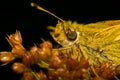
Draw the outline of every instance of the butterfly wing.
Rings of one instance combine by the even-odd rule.
[[[107,58],[111,60],[116,64],[120,64],[120,20],[114,20],[112,21],[108,21],[98,22],[98,23],[103,25],[99,26],[101,25],[98,26],[103,28],[99,30],[100,31],[95,32],[93,36],[92,35],[92,39],[89,45],[91,47],[95,49],[96,50],[98,49],[104,52],[103,53],[106,57],[107,55]],[[93,24],[97,26],[97,22],[96,24]],[[104,26],[106,27],[101,27]]]

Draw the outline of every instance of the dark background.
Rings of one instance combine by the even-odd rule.
[[[113,20],[120,19],[120,5],[119,1],[115,0],[109,0],[105,2],[105,0],[98,0],[94,1],[90,0],[2,0],[4,1],[0,1],[0,51],[9,51],[11,48],[6,39],[8,33],[9,34],[15,33],[16,30],[19,30],[21,33],[23,40],[23,44],[27,49],[35,43],[41,43],[41,38],[45,39],[46,40],[52,40],[51,36],[49,35],[49,31],[45,28],[49,25],[51,25],[55,26],[57,22],[57,19],[46,13],[38,10],[30,6],[31,1],[32,2],[35,2],[46,9],[52,12],[61,18],[65,20],[69,20],[76,21],[79,23],[87,23],[100,21],[105,20]],[[0,67],[0,80],[19,80],[20,75],[17,75],[11,71],[10,66],[3,66],[5,67]],[[1,76],[4,75],[5,77]]]

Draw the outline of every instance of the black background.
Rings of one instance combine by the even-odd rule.
[[[87,23],[100,21],[105,20],[113,20],[120,19],[120,5],[119,1],[115,0],[94,0],[96,1],[88,0],[2,0],[4,1],[0,1],[0,51],[9,51],[11,48],[6,39],[4,38],[8,36],[5,34],[10,34],[15,33],[16,30],[19,30],[21,33],[23,40],[23,44],[27,49],[35,43],[41,43],[41,38],[45,39],[46,40],[52,40],[51,35],[50,37],[49,32],[46,28],[48,25],[52,25],[55,26],[57,22],[57,19],[46,13],[38,10],[37,9],[30,6],[31,1],[32,2],[35,2],[46,9],[52,12],[61,18],[65,20],[69,20],[76,21],[79,23]],[[11,71],[9,66],[3,66],[5,67],[0,67],[0,80],[19,80],[19,76],[14,73]],[[5,77],[1,76],[4,75]]]

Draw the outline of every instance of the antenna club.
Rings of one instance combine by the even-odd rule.
[[[31,5],[32,7],[36,7],[38,5],[36,3],[32,2],[31,1]]]

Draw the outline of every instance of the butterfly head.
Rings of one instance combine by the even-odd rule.
[[[70,46],[74,44],[75,42],[76,44],[76,40],[77,41],[79,36],[79,32],[76,30],[74,26],[76,25],[77,26],[76,22],[72,23],[74,22],[68,21],[63,21],[65,22],[61,21],[63,22],[59,21],[58,22],[58,23],[55,28],[54,26],[50,26],[47,28],[52,29],[52,33],[51,31],[50,33],[55,41],[59,43],[60,45],[65,46]]]
[[[68,21],[66,21],[60,18],[54,14],[47,10],[43,8],[35,3],[31,3],[32,8],[33,7],[37,7],[36,8],[45,12],[53,16],[59,20],[56,26],[55,27],[53,26],[49,26],[48,29],[53,31],[50,32],[50,33],[55,41],[61,45],[64,46],[69,46],[74,44],[78,39],[79,33],[76,29],[77,25],[78,26],[76,22]]]

